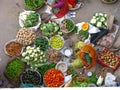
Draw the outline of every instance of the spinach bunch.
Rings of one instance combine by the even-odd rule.
[[[66,28],[69,32],[70,31],[74,28],[74,24],[71,20],[67,19],[65,19],[65,20],[67,24]]]
[[[87,84],[89,83],[85,82],[73,81],[72,84],[73,82],[73,87],[87,87],[89,85]]]
[[[40,48],[40,50],[45,51],[49,48],[49,41],[47,39],[40,36],[38,36],[35,41],[35,46]]]
[[[72,74],[72,77],[76,77],[77,75],[77,71],[72,67],[74,66],[70,66],[68,70],[68,74]]]
[[[48,69],[55,68],[56,63],[55,65],[55,63],[50,63],[52,64],[45,64],[39,67],[38,67],[37,71],[43,76]]]
[[[87,83],[92,84],[90,83],[96,84],[98,79],[97,78],[95,73],[93,73],[92,76],[88,77],[87,79]]]
[[[39,20],[39,14],[36,12],[33,13],[32,11],[28,16],[27,14],[27,17],[24,22],[24,27],[32,27],[37,25]]]
[[[19,76],[19,74],[23,71],[24,67],[24,63],[18,59],[13,59],[7,66],[5,72],[9,78],[14,80],[18,80]]]
[[[28,9],[33,10],[43,6],[44,5],[44,1],[46,0],[24,0],[24,4],[26,9]]]

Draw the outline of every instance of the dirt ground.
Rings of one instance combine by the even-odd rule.
[[[17,33],[20,28],[18,21],[18,18],[19,12],[22,12],[24,8],[23,5],[23,0],[0,0],[0,32],[1,30],[0,35],[0,45],[1,43],[0,48],[0,76],[4,77],[3,73],[4,70],[8,61],[9,61],[9,57],[4,53],[4,49],[3,49],[6,42],[12,39],[14,39]],[[74,18],[72,18],[75,22],[76,23],[84,21],[88,21],[89,22],[94,12],[100,12],[109,14],[113,14],[114,15],[116,20],[117,20],[117,24],[120,25],[120,0],[118,0],[118,2],[114,4],[109,5],[101,3],[101,1],[99,0],[84,0],[85,5],[83,5],[85,6],[76,11],[76,17]],[[5,80],[5,86],[3,87],[11,87],[5,78],[4,78]],[[43,8],[39,10],[39,12],[43,12],[43,10],[47,7],[43,7]]]

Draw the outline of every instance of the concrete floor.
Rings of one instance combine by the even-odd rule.
[[[0,32],[1,30],[0,35],[0,45],[1,43],[0,48],[0,76],[4,77],[3,74],[4,68],[5,70],[6,65],[9,60],[9,57],[6,55],[5,54],[3,48],[4,48],[4,44],[8,41],[15,38],[15,37],[17,33],[20,28],[19,26],[18,19],[19,12],[22,12],[24,8],[23,5],[23,0],[0,0]],[[76,11],[77,12],[76,16],[77,17],[72,19],[76,22],[74,23],[76,23],[84,21],[88,21],[89,22],[91,18],[94,13],[95,12],[99,12],[111,14],[115,15],[116,20],[118,20],[118,25],[120,25],[120,0],[115,4],[111,5],[104,4],[99,0],[84,0],[85,2],[85,6],[82,8]],[[8,84],[6,79],[5,78],[6,84],[7,87],[7,83]],[[42,9],[40,10],[38,11],[40,12],[44,10]],[[44,6],[43,8],[45,8]]]

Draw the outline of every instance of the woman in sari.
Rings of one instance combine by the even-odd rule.
[[[50,6],[51,8],[52,6],[52,12],[57,18],[61,18],[62,17],[66,15],[64,14],[67,14],[69,10],[68,3],[67,5],[68,1],[69,0],[55,0],[55,3],[52,5],[48,4],[50,3],[45,2],[45,4]]]

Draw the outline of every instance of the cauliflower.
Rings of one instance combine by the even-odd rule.
[[[96,22],[96,19],[91,19],[90,23],[93,24],[97,23]]]
[[[96,24],[97,27],[102,27],[102,23],[101,22],[97,22],[97,26]]]

